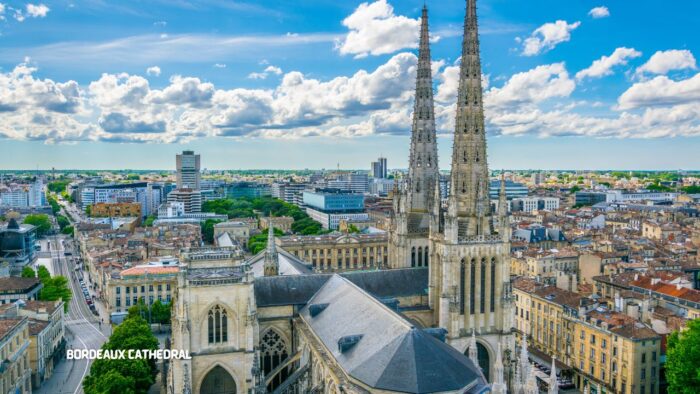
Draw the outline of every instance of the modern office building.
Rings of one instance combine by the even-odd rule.
[[[183,203],[184,207],[184,213],[187,214],[193,213],[197,213],[201,212],[202,203],[202,199],[201,192],[198,190],[184,188],[174,190],[168,194],[167,203],[176,202]]]
[[[505,185],[506,198],[510,200],[514,198],[527,197],[529,191],[528,190],[527,186],[521,183],[506,180]],[[498,199],[500,187],[500,180],[494,180],[490,182],[490,187],[489,194],[491,199],[494,200]]]
[[[226,197],[234,199],[244,197],[255,198],[271,196],[271,186],[268,184],[253,182],[236,182],[226,186]]]
[[[394,185],[394,180],[392,179],[378,178],[374,178],[370,180],[369,187],[369,191],[368,189],[369,194],[380,196],[387,196],[392,189]]]
[[[511,204],[511,210],[514,211],[531,212],[541,210],[550,210],[550,211],[558,209],[560,205],[560,199],[555,197],[521,197],[512,199]]]
[[[383,157],[379,157],[377,161],[371,163],[371,176],[374,178],[384,178],[384,179],[388,177],[387,159]]]
[[[20,224],[12,217],[7,225],[0,228],[0,262],[8,263],[10,275],[19,276],[21,272],[22,268],[33,262],[36,254],[36,227],[28,224]]]
[[[271,193],[272,197],[280,199],[288,203],[293,204],[297,203],[300,199],[302,192],[308,188],[308,184],[304,183],[278,182],[274,182],[271,187]]]
[[[364,196],[360,194],[343,192],[342,190],[334,189],[325,189],[307,190],[303,192],[303,201],[305,205],[322,211],[347,212],[355,212],[364,210]]]
[[[201,177],[200,172],[200,155],[196,154],[192,151],[186,150],[176,156],[176,167],[177,171],[176,180],[178,189],[190,189],[199,190],[200,188]]]
[[[366,193],[368,190],[369,179],[367,173],[356,172],[354,173],[344,174],[340,176],[334,180],[328,181],[328,187],[338,189],[349,192],[358,193]]]
[[[36,181],[30,184],[13,184],[5,186],[0,184],[0,206],[12,208],[35,208],[47,205],[45,189],[43,182],[39,177]]]

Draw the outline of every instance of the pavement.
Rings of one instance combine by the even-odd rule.
[[[72,256],[65,256],[66,251],[72,251],[72,239],[61,236],[55,236],[48,239],[51,243],[50,252],[53,263],[53,273],[68,277],[73,293],[73,297],[69,305],[68,312],[65,318],[67,349],[99,349],[108,338],[110,333],[110,324],[100,324],[100,319],[92,313],[85,300],[76,275],[75,266]],[[81,384],[84,378],[89,372],[91,361],[85,360],[72,360],[62,359],[55,368],[52,377],[45,381],[40,388],[33,392],[43,394],[61,394],[66,393],[77,394],[83,392]]]

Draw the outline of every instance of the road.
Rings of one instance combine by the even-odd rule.
[[[68,349],[99,349],[109,336],[109,324],[99,324],[100,319],[93,314],[85,301],[82,290],[76,275],[82,275],[81,271],[76,272],[73,257],[64,255],[68,252],[74,254],[71,237],[55,236],[49,239],[54,274],[67,277],[73,293],[73,297],[69,305],[68,313],[65,318],[67,346]],[[88,373],[91,362],[84,360],[62,360],[56,368],[51,378],[43,383],[41,389],[33,391],[37,393],[56,394],[60,393],[75,394],[83,392],[81,384],[83,380]]]

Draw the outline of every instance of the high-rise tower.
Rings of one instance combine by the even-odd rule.
[[[447,209],[443,210],[438,199],[434,198],[430,223],[430,267],[429,300],[437,325],[448,330],[448,342],[458,350],[465,351],[469,343],[470,334],[475,331],[479,363],[487,379],[498,371],[491,370],[496,364],[492,358],[496,354],[499,344],[505,349],[513,349],[509,270],[510,248],[506,217],[492,213],[489,195],[489,179],[482,91],[476,0],[467,0],[458,94],[451,169],[450,192],[447,201]]]
[[[183,151],[182,154],[176,154],[177,184],[177,189],[187,189],[200,190],[200,181],[201,177],[200,172],[200,155],[196,154],[192,151]]]
[[[389,254],[389,261],[392,268],[415,267],[427,266],[429,261],[428,238],[431,202],[434,197],[433,189],[439,176],[433,94],[433,90],[427,6],[422,11],[413,118],[410,148],[408,176],[395,191],[394,212],[390,229]]]

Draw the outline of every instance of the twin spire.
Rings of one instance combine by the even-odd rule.
[[[430,49],[430,39],[428,21],[428,11],[425,5],[422,10],[419,49],[416,79],[415,98],[412,126],[408,181],[406,185],[408,210],[414,212],[428,212],[433,194],[433,189],[435,182],[439,175],[434,107],[432,73]]]
[[[267,245],[264,258],[264,276],[275,276],[279,275],[279,266],[278,253],[276,249],[274,232],[274,228],[271,214],[268,223],[268,236]]]
[[[455,125],[451,172],[448,217],[445,230],[451,240],[456,242],[467,237],[493,234],[492,215],[489,196],[489,177],[487,157],[484,112],[483,107],[482,77],[476,8],[476,0],[466,0],[466,8]],[[407,203],[412,212],[428,212],[431,207],[429,203],[435,198],[434,188],[439,178],[431,64],[427,6],[422,11],[415,98],[412,129],[409,172],[407,186]]]

